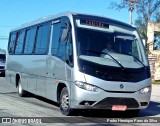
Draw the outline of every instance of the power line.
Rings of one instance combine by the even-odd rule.
[[[8,40],[8,38],[0,38],[0,40]]]
[[[17,27],[15,26],[0,26],[1,27],[6,27],[10,28],[13,27]]]
[[[9,36],[4,35],[6,36],[0,35],[0,37],[4,37],[5,38]]]
[[[0,40],[6,40],[10,37],[6,36],[1,36],[0,34]]]
[[[1,36],[0,34],[0,40],[6,40],[10,37],[6,36]]]

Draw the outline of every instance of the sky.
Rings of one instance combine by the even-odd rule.
[[[109,6],[112,1],[120,1],[118,0],[0,0],[0,48],[3,49],[7,49],[8,42],[8,38],[10,30],[23,24],[45,16],[58,14],[59,13],[68,11],[80,13],[97,15],[106,17],[118,20],[127,23],[129,23],[129,14],[128,9],[124,9],[120,11],[115,10],[113,9],[109,9]],[[133,23],[136,17],[136,14],[134,12],[133,17]]]

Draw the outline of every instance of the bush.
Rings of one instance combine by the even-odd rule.
[[[160,85],[160,81],[152,81],[152,84]]]

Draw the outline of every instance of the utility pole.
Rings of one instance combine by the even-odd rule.
[[[129,7],[130,15],[130,25],[132,25],[132,13],[134,9],[134,4],[132,3],[130,3],[130,9]]]
[[[132,22],[132,15],[133,11],[135,8],[135,4],[139,3],[141,1],[139,0],[123,0],[128,3],[130,7],[129,6],[130,16],[130,22],[129,20],[130,24],[130,25],[134,24]]]

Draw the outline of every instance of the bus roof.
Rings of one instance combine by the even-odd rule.
[[[33,21],[29,22],[26,23],[21,25],[18,27],[11,30],[11,32],[19,30],[25,28],[32,26],[48,21],[58,18],[63,17],[61,16],[65,16],[72,17],[72,16],[86,18],[97,19],[105,22],[106,21],[109,23],[115,23],[113,24],[123,25],[124,27],[128,27],[132,28],[136,29],[135,28],[128,24],[117,20],[112,19],[105,17],[95,15],[89,14],[82,14],[71,12],[65,12],[55,15],[51,15],[37,19]]]

